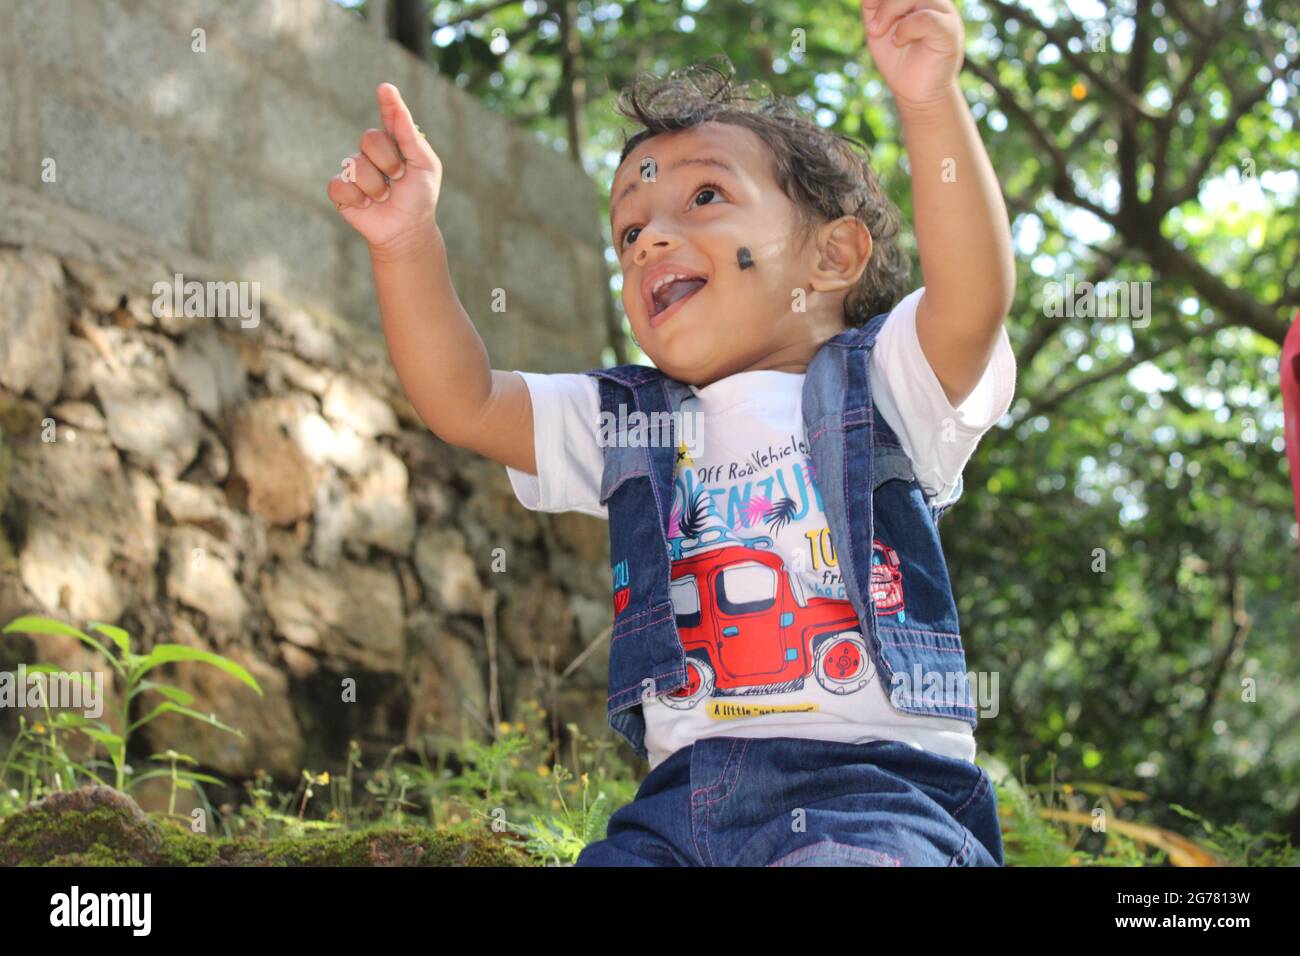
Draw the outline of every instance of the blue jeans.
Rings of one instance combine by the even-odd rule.
[[[585,847],[576,866],[1002,866],[1003,852],[995,790],[986,772],[975,764],[927,752],[894,740],[855,744],[783,737],[749,738],[725,737],[704,738],[672,754],[645,777],[634,800],[611,815],[606,838]]]

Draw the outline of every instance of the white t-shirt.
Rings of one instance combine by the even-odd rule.
[[[965,720],[908,715],[894,709],[865,649],[837,567],[801,416],[803,373],[760,370],[737,373],[692,391],[681,410],[703,416],[694,458],[685,446],[678,450],[670,538],[674,551],[672,595],[684,644],[692,663],[690,692],[643,702],[651,769],[679,748],[705,736],[790,736],[850,742],[891,739],[970,762],[975,756],[974,736]],[[900,301],[880,330],[869,371],[874,405],[897,434],[923,488],[939,500],[948,499],[980,438],[1009,408],[1014,391],[1015,363],[1005,327],[979,384],[957,409],[950,405],[920,346],[914,321],[921,288]],[[533,406],[537,476],[506,467],[513,490],[525,508],[546,512],[577,511],[608,519],[599,497],[604,461],[601,440],[598,384],[589,375],[520,373],[527,384]],[[888,546],[876,549],[880,560],[896,567],[891,602],[877,601],[877,613],[906,621],[906,572]],[[845,630],[815,647],[789,646],[782,633],[793,624],[795,634],[831,621],[853,621]]]

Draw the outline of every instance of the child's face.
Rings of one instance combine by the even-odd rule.
[[[616,172],[611,192],[611,232],[623,273],[622,299],[634,334],[642,349],[663,372],[681,381],[702,386],[730,374],[755,368],[803,371],[819,344],[843,327],[842,296],[818,296],[810,279],[820,258],[816,242],[800,243],[795,206],[776,182],[770,150],[753,131],[733,124],[709,122],[684,130],[652,136],[631,152]],[[657,302],[648,290],[665,271],[700,277],[706,281],[663,286]],[[643,179],[643,162],[653,158],[653,181]],[[743,269],[737,254],[747,248],[751,266]]]

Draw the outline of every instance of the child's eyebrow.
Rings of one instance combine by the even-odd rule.
[[[689,157],[678,160],[669,167],[670,172],[680,167],[690,165],[704,165],[718,167],[733,175],[739,175],[733,166],[720,158],[705,156],[707,157]],[[610,218],[612,223],[614,210],[623,199],[638,188],[640,180],[636,179],[621,190],[618,195],[611,204]]]

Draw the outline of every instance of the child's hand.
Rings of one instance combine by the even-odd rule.
[[[950,0],[862,0],[861,9],[868,47],[875,64],[901,107],[920,107],[941,100],[957,77],[963,58],[964,31],[961,17]]]
[[[345,168],[329,181],[327,192],[345,220],[363,236],[374,253],[399,254],[401,249],[416,248],[428,242],[436,229],[435,213],[442,177],[442,163],[416,126],[396,86],[383,82],[376,90],[384,129],[368,129],[360,139],[361,151],[345,160]]]

